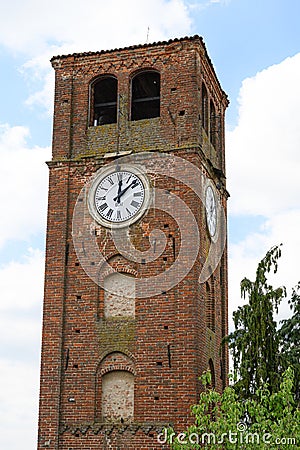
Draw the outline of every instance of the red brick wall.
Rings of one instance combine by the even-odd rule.
[[[157,442],[157,434],[165,424],[172,423],[178,431],[182,431],[190,421],[190,405],[196,403],[201,389],[198,377],[208,368],[209,360],[213,360],[217,390],[223,388],[228,367],[227,352],[223,351],[221,368],[219,346],[222,338],[227,332],[227,262],[226,249],[213,274],[215,302],[206,302],[205,284],[199,284],[198,280],[210,246],[204,207],[195,193],[179,181],[160,175],[149,174],[150,184],[180,197],[190,208],[198,224],[200,235],[200,244],[196,260],[187,276],[171,289],[151,298],[135,294],[135,317],[104,318],[104,291],[86,273],[80,265],[72,240],[72,222],[75,205],[82,188],[97,170],[113,160],[107,153],[133,151],[169,152],[193,163],[214,185],[219,184],[219,194],[225,210],[227,197],[224,174],[225,170],[223,122],[227,99],[217,80],[201,39],[194,37],[170,42],[106,52],[82,54],[57,57],[52,60],[56,73],[55,107],[53,141],[53,161],[49,163],[50,175],[41,375],[39,441],[38,448],[67,449],[160,449],[168,446]],[[101,252],[107,260],[113,257],[111,265],[120,272],[127,272],[139,279],[156,275],[171,267],[177,257],[185,232],[168,213],[151,209],[131,229],[131,240],[140,251],[149,249],[149,233],[157,227],[164,232],[167,243],[164,253],[151,263],[144,264],[127,260],[119,255],[109,231],[98,225],[94,231]],[[101,417],[101,375],[104,363],[112,352],[122,353],[134,378],[134,419],[127,423],[105,423]],[[157,118],[133,122],[129,120],[130,98],[130,81],[137,69],[159,69],[161,76],[161,116]],[[120,123],[96,127],[90,126],[89,95],[91,82],[100,74],[112,74],[118,78],[120,98]],[[203,79],[218,112],[221,127],[216,148],[212,147],[201,125],[201,87]],[[207,327],[207,316],[215,316],[215,333]],[[215,304],[215,311],[207,311],[208,304]],[[91,257],[90,265],[99,263]],[[114,370],[120,370],[121,362]]]

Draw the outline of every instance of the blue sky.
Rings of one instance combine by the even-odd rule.
[[[228,203],[229,213],[230,312],[240,304],[239,281],[246,275],[253,278],[257,262],[273,244],[283,243],[283,254],[275,284],[285,283],[291,288],[299,279],[298,266],[300,215],[300,126],[300,31],[299,27],[300,3],[296,0],[153,0],[110,1],[98,0],[70,0],[58,1],[13,0],[2,6],[0,21],[0,173],[2,213],[0,223],[0,366],[0,448],[14,450],[36,448],[40,344],[48,170],[45,161],[50,159],[54,74],[49,61],[52,55],[83,51],[107,49],[145,42],[149,26],[149,42],[197,34],[203,37],[222,86],[229,96],[230,104],[227,112],[226,135],[228,188],[231,195]],[[282,307],[281,318],[288,313],[287,307]]]

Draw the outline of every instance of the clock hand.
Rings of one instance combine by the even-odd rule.
[[[134,187],[137,183],[137,180],[133,180],[131,184],[126,187],[120,192],[118,192],[117,196],[112,200],[114,201],[118,201],[119,204],[120,202],[120,198],[130,187]]]
[[[122,186],[122,179],[120,179],[119,182],[117,197],[113,199],[115,200],[114,201],[118,200],[117,201],[117,203],[120,203],[120,197]]]

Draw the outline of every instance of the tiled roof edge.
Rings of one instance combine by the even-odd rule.
[[[204,43],[203,38],[198,35],[188,36],[182,38],[178,38],[172,39],[165,41],[160,41],[151,43],[139,44],[125,47],[121,48],[117,48],[108,50],[93,51],[76,53],[54,56],[50,60],[51,62],[58,59],[65,59],[69,57],[77,57],[97,55],[112,53],[120,51],[147,48],[155,47],[161,45],[167,45],[178,42],[200,40],[205,47]]]

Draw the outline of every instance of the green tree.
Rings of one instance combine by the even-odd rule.
[[[197,405],[192,406],[192,413],[195,417],[195,424],[189,427],[185,432],[177,433],[172,429],[166,430],[170,447],[175,450],[180,449],[200,449],[221,450],[243,449],[247,450],[286,449],[286,450],[300,448],[300,410],[296,407],[292,393],[293,379],[293,371],[290,367],[283,375],[278,392],[271,393],[267,384],[260,387],[252,398],[240,399],[234,387],[228,386],[221,395],[213,389],[206,389],[200,395],[200,399]],[[202,379],[207,388],[209,381],[210,373],[205,373]]]
[[[300,281],[294,289],[293,288],[291,299],[289,300],[289,304],[292,311],[292,315],[290,318],[281,321],[281,327],[278,332],[279,336],[279,348],[280,352],[279,356],[280,360],[281,370],[287,369],[287,367],[292,366],[295,372],[294,383],[294,393],[297,402],[300,402],[300,293]]]
[[[211,383],[211,375],[208,371],[202,378],[205,389],[200,395],[199,403],[191,407],[192,413],[195,417],[195,423],[186,432],[177,434],[172,428],[165,431],[172,449],[210,449],[214,450],[249,449],[293,449],[300,448],[300,412],[299,408],[300,370],[300,282],[293,290],[289,303],[292,310],[292,317],[282,321],[279,330],[274,319],[274,315],[280,303],[286,296],[286,287],[273,288],[267,281],[267,275],[272,271],[276,273],[281,252],[280,247],[276,246],[271,249],[258,265],[255,281],[244,278],[241,283],[241,290],[243,297],[248,299],[248,303],[238,309],[234,314],[235,331],[228,336],[227,341],[233,354],[235,373],[233,385],[226,388],[222,394],[208,388]]]
[[[279,304],[286,295],[285,287],[274,288],[268,283],[267,274],[272,271],[276,273],[281,252],[280,246],[276,246],[269,250],[264,258],[258,264],[255,281],[244,278],[241,283],[241,293],[243,298],[248,299],[248,303],[238,308],[233,315],[235,330],[226,338],[233,357],[234,369],[237,377],[235,385],[236,391],[241,398],[248,398],[255,395],[257,389],[267,384],[270,392],[275,392],[279,385],[279,336],[277,330],[277,324],[274,318],[274,313],[278,311]]]

